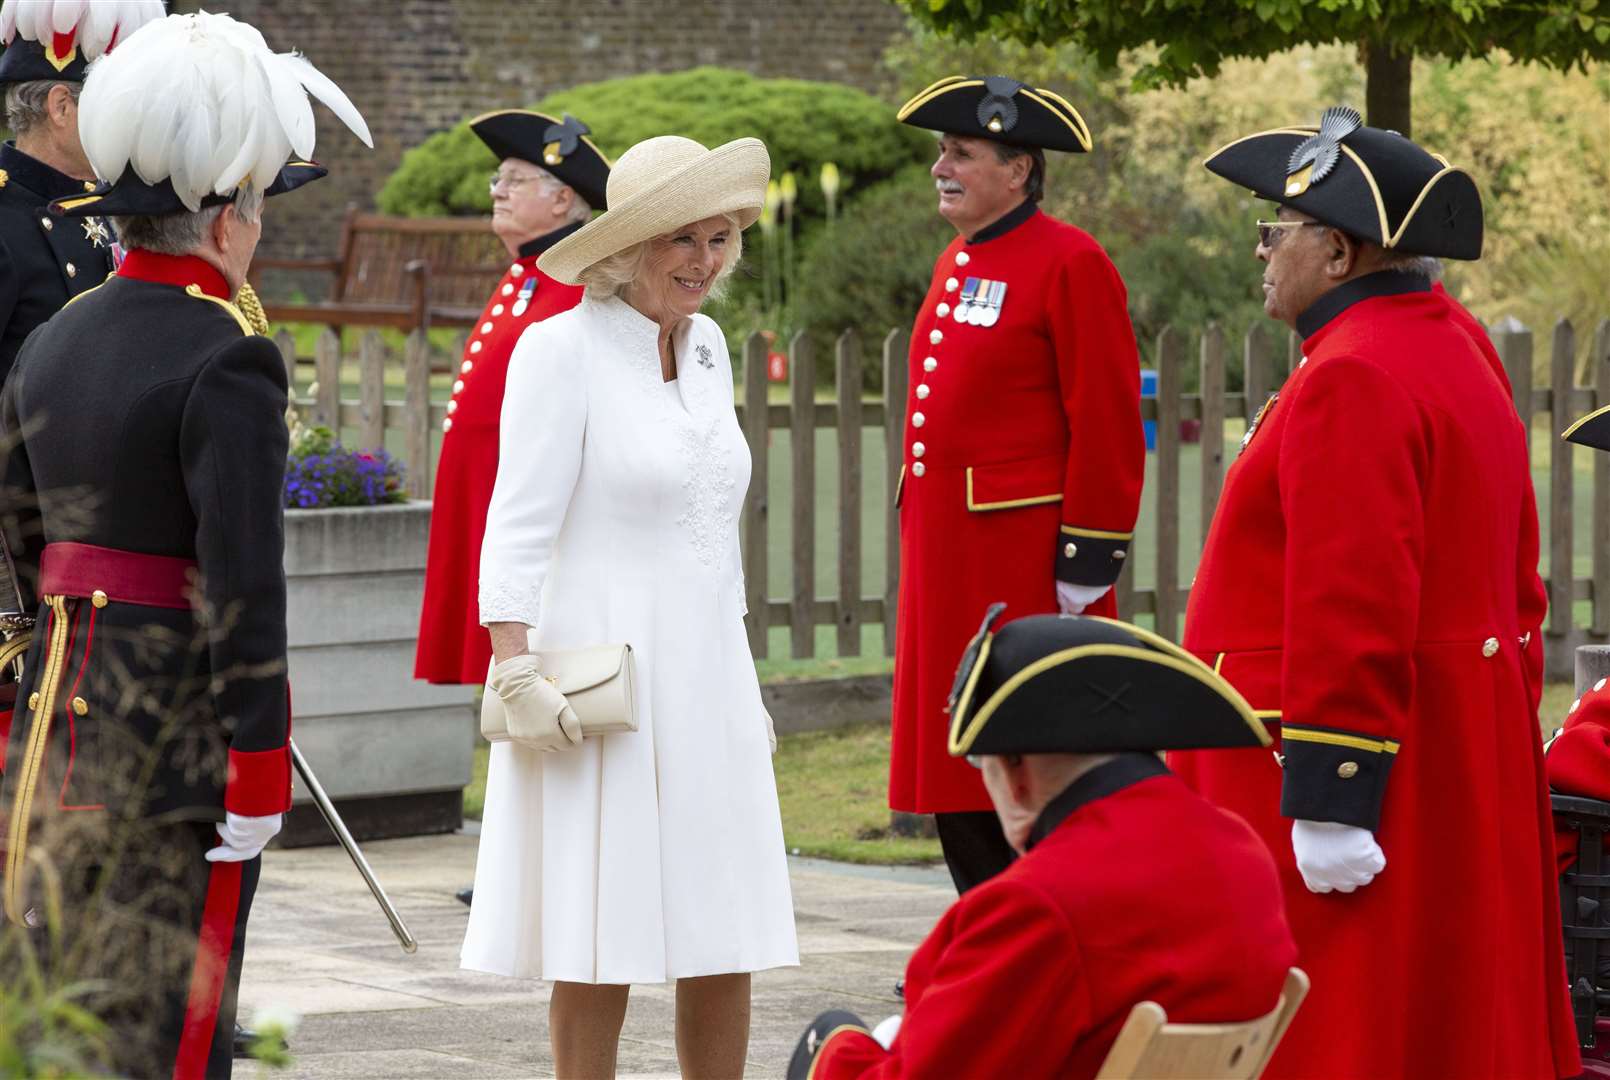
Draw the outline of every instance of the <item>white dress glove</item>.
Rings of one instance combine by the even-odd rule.
[[[1111,586],[1088,586],[1056,581],[1056,591],[1059,609],[1062,614],[1076,615],[1081,614],[1087,606],[1099,599],[1109,590]]]
[[[886,1051],[890,1049],[898,1033],[904,1014],[896,1014],[886,1018],[875,1026],[871,1033],[871,1037],[883,1047]]]
[[[244,816],[229,812],[224,823],[217,823],[215,827],[223,842],[206,852],[205,857],[210,862],[237,862],[249,860],[259,855],[268,842],[282,829],[283,814],[260,816]]]
[[[1315,893],[1329,893],[1333,890],[1348,893],[1371,883],[1387,864],[1384,853],[1369,830],[1339,823],[1294,820],[1292,830],[1292,842],[1297,866],[1308,889]]]
[[[546,751],[565,750],[580,744],[582,740],[581,723],[564,695],[540,672],[538,655],[527,653],[512,657],[493,666],[489,674],[487,686],[502,704],[507,715],[507,729],[512,740],[525,748]]]
[[[773,720],[768,710],[762,709],[765,716],[766,728],[767,735],[770,753],[774,756],[777,751],[778,745]]]

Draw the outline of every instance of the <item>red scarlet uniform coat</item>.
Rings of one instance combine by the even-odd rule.
[[[947,753],[946,699],[958,662],[987,605],[1003,600],[1011,618],[1056,611],[1055,581],[1110,586],[1122,568],[1138,510],[1146,455],[1140,418],[1138,362],[1123,282],[1102,248],[1088,234],[1024,204],[968,241],[958,236],[941,255],[911,338],[909,388],[900,486],[901,578],[898,604],[890,806],[908,812],[987,811],[992,807],[977,770]],[[991,282],[1000,301],[993,326],[959,321],[969,291],[989,297]],[[1110,592],[1089,609],[1089,614],[1115,615]]]
[[[486,516],[497,472],[499,421],[509,360],[518,338],[528,326],[575,306],[581,299],[583,288],[560,283],[538,270],[535,263],[542,251],[578,228],[579,224],[558,229],[524,245],[489,300],[468,341],[454,385],[435,482],[425,586],[414,677],[436,683],[483,683],[492,654],[489,635],[479,622],[477,587]]]
[[[1277,872],[1266,848],[1242,821],[1204,802],[1148,754],[1126,754],[1082,777],[1047,807],[1033,835],[1043,838],[1005,871],[961,896],[915,953],[906,972],[906,1010],[898,1036],[887,1052],[860,1026],[841,1025],[822,1042],[809,1075],[815,1080],[910,1077],[1093,1078],[1134,1004],[1156,1000],[1180,1023],[1255,1019],[1273,1009],[1296,951],[1283,913]]]
[[[1576,1073],[1577,1057],[1566,999],[1549,809],[1536,710],[1544,595],[1537,573],[1537,525],[1523,432],[1504,385],[1451,302],[1411,274],[1380,273],[1350,282],[1325,295],[1298,319],[1306,357],[1262,413],[1227,477],[1189,604],[1184,644],[1225,676],[1280,735],[1285,768],[1268,752],[1240,750],[1170,754],[1178,775],[1215,802],[1242,815],[1263,837],[1281,866],[1288,913],[1313,990],[1265,1075],[1271,1077],[1567,1076]],[[1385,872],[1353,894],[1311,894],[1295,868],[1289,829],[1295,818],[1339,822],[1373,830],[1387,857]],[[1428,988],[1433,984],[1459,987],[1457,1005]]]

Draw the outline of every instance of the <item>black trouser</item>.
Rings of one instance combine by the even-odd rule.
[[[57,975],[104,981],[105,989],[86,1004],[106,1023],[111,1067],[117,1075],[223,1079],[231,1075],[233,1031],[246,925],[260,871],[261,857],[244,862],[207,862],[203,855],[218,842],[216,830],[210,821],[159,824],[133,823],[127,841],[114,843],[115,853],[83,847],[70,872],[63,905],[64,940],[84,943],[83,950],[64,949],[57,959],[68,968]]]
[[[1017,857],[1006,839],[997,815],[994,811],[938,813],[934,815],[938,835],[945,860],[959,894],[986,881],[1002,871]]]

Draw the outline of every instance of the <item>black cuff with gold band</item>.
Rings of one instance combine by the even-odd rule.
[[[1116,532],[1061,525],[1059,532],[1055,576],[1058,581],[1085,586],[1107,586],[1115,583],[1123,568],[1133,536],[1133,532]]]
[[[1374,831],[1378,827],[1389,774],[1399,743],[1338,730],[1283,724],[1281,729],[1284,775],[1281,806],[1281,816],[1298,820],[1335,822]]]
[[[870,1030],[858,1016],[845,1010],[834,1009],[820,1014],[812,1023],[801,1038],[791,1059],[786,1074],[786,1080],[808,1080],[812,1075],[817,1057],[824,1050],[831,1039],[845,1032],[857,1032],[870,1038]]]

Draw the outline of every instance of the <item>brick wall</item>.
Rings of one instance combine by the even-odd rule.
[[[279,257],[333,254],[339,221],[348,203],[371,207],[374,194],[407,150],[434,132],[488,109],[527,105],[550,92],[579,83],[652,71],[673,71],[703,64],[727,66],[770,77],[802,77],[876,88],[879,55],[905,24],[901,11],[885,0],[691,0],[674,4],[640,0],[328,0],[231,0],[229,14],[258,26],[275,50],[298,49],[348,93],[370,124],[376,147],[370,153],[318,105],[318,159],[332,168],[330,177],[269,206],[262,253]]]

